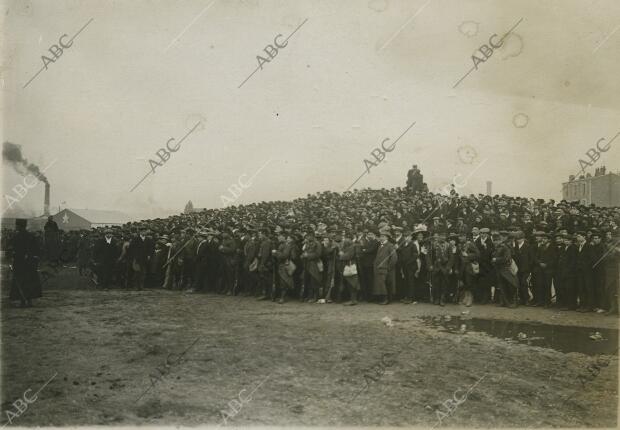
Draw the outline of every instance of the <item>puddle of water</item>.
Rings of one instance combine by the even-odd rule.
[[[603,354],[618,355],[618,329],[611,329],[595,328],[576,326],[565,326],[517,321],[475,318],[451,317],[448,321],[443,317],[423,317],[424,323],[432,327],[441,328],[450,333],[461,334],[471,331],[485,333],[496,338],[509,339],[530,345],[548,348],[567,353],[576,352],[588,355],[596,355]],[[602,340],[592,340],[589,336],[598,331],[602,336]]]

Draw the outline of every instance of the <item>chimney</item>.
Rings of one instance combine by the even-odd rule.
[[[486,194],[489,196],[493,195],[492,194],[492,181],[486,181]]]
[[[44,213],[45,217],[50,215],[49,209],[50,203],[50,187],[49,183],[45,183],[44,205]]]

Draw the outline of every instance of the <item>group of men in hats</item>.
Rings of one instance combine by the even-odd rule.
[[[352,305],[364,300],[384,304],[399,300],[407,304],[426,301],[441,305],[458,302],[468,305],[491,303],[512,307],[519,305],[549,306],[586,311],[617,312],[620,208],[601,208],[570,203],[503,196],[441,194],[395,188],[376,190],[356,190],[344,193],[324,192],[286,202],[265,202],[188,213],[82,233],[78,247],[79,265],[87,261],[100,287],[152,288],[253,296],[262,300],[320,302],[341,302]]]

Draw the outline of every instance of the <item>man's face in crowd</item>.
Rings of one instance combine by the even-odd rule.
[[[474,237],[479,235],[479,229],[478,227],[474,227],[473,229],[472,227],[472,234]]]
[[[376,238],[375,234],[372,232],[368,232],[367,234],[367,238],[370,240],[375,240]]]
[[[592,238],[592,240],[593,244],[597,245],[601,243],[601,237],[597,235],[593,235]]]

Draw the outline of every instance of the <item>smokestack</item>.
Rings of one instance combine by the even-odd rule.
[[[492,181],[486,181],[486,194],[489,196],[493,195],[492,194]]]
[[[44,215],[49,217],[50,213],[49,209],[50,205],[50,188],[49,181],[45,183],[44,204]]]

